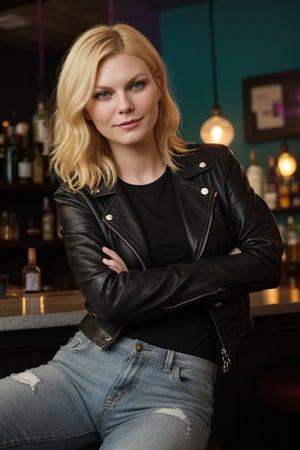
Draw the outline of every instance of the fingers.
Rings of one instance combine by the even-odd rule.
[[[241,250],[237,247],[233,248],[229,253],[229,255],[231,255],[240,254],[241,252]]]
[[[119,255],[114,251],[106,247],[103,247],[102,250],[109,258],[103,258],[102,260],[103,264],[104,264],[112,270],[118,273],[125,271],[129,271],[125,263]]]

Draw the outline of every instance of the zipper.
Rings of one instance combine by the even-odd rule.
[[[223,365],[223,373],[227,373],[230,369],[231,363],[230,355],[225,346],[224,343],[223,339],[221,335],[217,324],[214,316],[211,312],[210,310],[208,311],[212,319],[216,329],[219,340],[221,344],[221,357]]]

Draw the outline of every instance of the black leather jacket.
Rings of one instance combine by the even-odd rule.
[[[275,287],[280,283],[282,243],[275,220],[264,202],[254,194],[240,165],[229,149],[223,145],[204,144],[191,149],[188,154],[176,157],[179,170],[174,173],[175,189],[193,255],[192,261],[173,264],[163,267],[149,267],[149,256],[145,238],[133,211],[120,186],[116,185],[112,188],[101,185],[96,193],[92,193],[86,188],[74,193],[65,184],[61,184],[54,196],[69,264],[76,280],[86,300],[87,315],[80,324],[80,329],[103,350],[110,346],[117,338],[124,324],[155,318],[169,311],[197,302],[207,306],[215,324],[222,346],[223,371],[227,370],[230,362],[229,353],[249,324],[249,292]],[[129,271],[118,274],[106,267],[102,262],[101,246],[106,246],[116,251],[124,259]],[[242,252],[235,255],[227,255],[236,246]],[[223,305],[216,307],[216,303]]]

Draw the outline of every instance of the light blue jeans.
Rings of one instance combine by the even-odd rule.
[[[143,342],[122,337],[107,350],[102,351],[79,331],[66,345],[62,347],[48,364],[0,380],[0,449],[49,450],[82,449],[90,445],[98,445],[101,450],[205,450],[209,436],[212,413],[213,389],[216,373],[216,364],[200,358],[152,346]]]

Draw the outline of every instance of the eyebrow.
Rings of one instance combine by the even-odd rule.
[[[126,84],[127,85],[129,84],[138,78],[142,76],[145,77],[145,76],[149,76],[149,73],[146,73],[143,72],[139,73],[134,76],[127,81]],[[96,84],[94,88],[95,89],[101,89],[106,90],[104,89],[109,89],[112,87],[103,85],[98,85]]]

